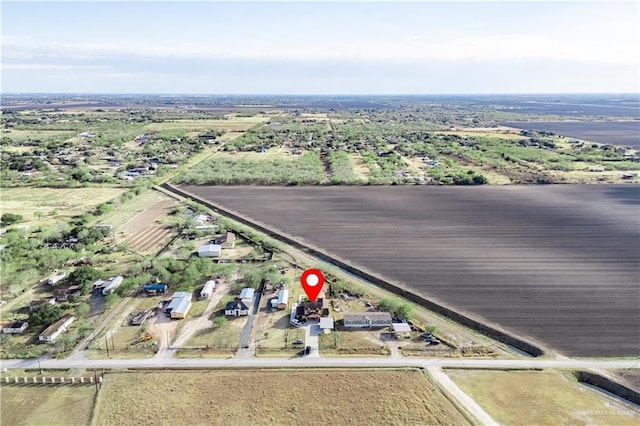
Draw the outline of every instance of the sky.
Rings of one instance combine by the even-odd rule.
[[[396,2],[366,1],[241,2],[92,1],[44,2],[3,0],[1,6],[1,93],[146,93],[223,94],[464,94],[527,93],[640,93],[640,1],[491,2],[429,1]]]

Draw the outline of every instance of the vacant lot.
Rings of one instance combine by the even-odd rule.
[[[227,371],[120,373],[107,374],[99,395],[95,418],[95,424],[173,424],[177,418],[180,424],[220,424],[231,425],[264,424],[298,424],[301,418],[312,419],[315,424],[426,424],[453,425],[468,424],[465,420],[419,371],[296,371]]]
[[[640,149],[640,121],[635,121],[621,122],[617,121],[595,122],[516,122],[500,123],[503,125],[528,130],[550,131],[563,136],[576,138],[594,142],[631,146],[636,149]]]
[[[184,186],[186,190],[260,221],[401,284],[422,295],[499,324],[515,333],[529,336],[568,355],[595,356],[637,355],[639,306],[637,301],[640,296],[638,253],[640,238],[640,187],[635,185],[597,186],[559,186],[455,187],[305,187],[289,188]]]
[[[513,425],[522,424],[525,418],[527,424],[546,425],[572,424],[577,425],[593,424],[598,425],[637,425],[640,420],[640,410],[617,400],[606,396],[593,389],[578,383],[569,377],[557,372],[503,371],[448,370],[447,373],[463,391],[473,398],[494,420],[503,425]]]
[[[8,212],[22,215],[25,221],[38,221],[37,215],[44,217],[69,216],[78,215],[91,210],[99,204],[114,199],[123,193],[126,189],[111,187],[89,188],[43,188],[25,187],[23,188],[3,188],[0,200],[0,209],[3,213]]]
[[[56,385],[11,385],[0,387],[0,424],[16,426],[21,425],[83,425],[88,424],[92,407],[94,403],[95,387],[91,385],[60,386]]]

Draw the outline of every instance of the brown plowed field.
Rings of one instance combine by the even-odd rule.
[[[565,185],[561,186],[435,187],[210,187],[185,186],[181,188],[307,242],[377,274],[403,284],[420,294],[501,325],[512,332],[538,340],[545,345],[572,356],[619,356],[640,354],[640,255],[640,187],[636,185],[600,186]]]
[[[166,214],[170,208],[176,204],[176,200],[164,200],[155,204],[148,209],[135,216],[120,227],[119,231],[129,234],[128,238],[125,240],[129,247],[133,250],[140,253],[150,253],[160,250],[161,244],[172,231],[171,229],[154,223],[156,219]]]

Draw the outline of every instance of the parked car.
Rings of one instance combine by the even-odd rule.
[[[312,350],[311,346],[306,346],[305,351],[305,355],[309,355],[310,354]]]
[[[297,339],[292,342],[292,345],[302,345],[304,344],[304,340],[302,339]]]

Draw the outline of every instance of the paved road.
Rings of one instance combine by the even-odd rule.
[[[84,359],[49,359],[40,362],[43,369],[58,369],[85,368],[89,369],[134,368],[265,368],[300,367],[420,367],[503,369],[543,369],[547,368],[612,370],[619,369],[640,369],[640,360],[636,359],[631,360],[549,359],[514,359],[510,360],[492,359],[428,358],[413,357],[409,358],[359,358],[295,357],[297,358],[241,358],[220,359],[214,358],[181,358],[115,359],[92,360]],[[27,360],[0,360],[0,368],[38,368],[37,358]]]

